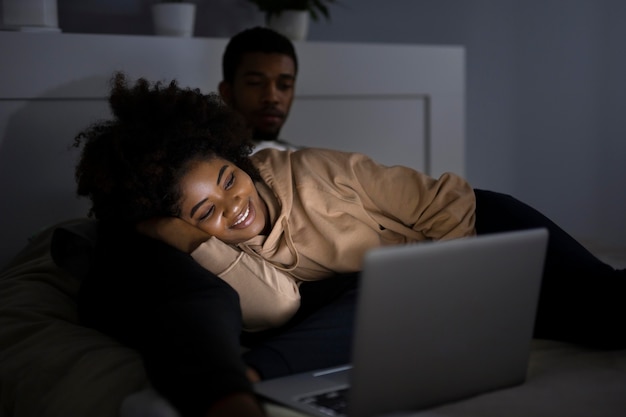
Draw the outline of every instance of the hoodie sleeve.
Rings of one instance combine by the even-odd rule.
[[[396,223],[411,229],[418,240],[430,239],[434,240],[458,238],[475,235],[475,195],[469,183],[461,177],[453,173],[445,173],[438,178],[434,178],[413,169],[403,166],[387,166],[377,163],[367,156],[356,153],[347,155],[343,162],[348,164],[344,171],[347,175],[346,182],[349,186],[356,187],[366,210],[374,215],[382,226],[392,228]],[[342,176],[336,176],[335,180],[336,186],[341,186]]]
[[[300,305],[300,294],[297,280],[287,273],[276,268],[260,257],[251,255],[224,243],[217,239],[212,237],[190,254],[201,265],[218,276],[236,290],[240,298],[243,320],[243,328],[247,331],[258,331],[280,326],[289,320],[296,312]]]

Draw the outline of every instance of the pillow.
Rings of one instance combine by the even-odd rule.
[[[0,273],[0,390],[0,415],[19,417],[73,416],[108,417],[118,415],[121,404],[125,397],[149,386],[141,358],[137,352],[94,330],[78,324],[76,300],[80,283],[76,275],[64,271],[52,260],[50,249],[53,232],[58,227],[69,233],[63,236],[80,245],[89,243],[91,220],[77,219],[61,223],[38,234]],[[68,270],[80,273],[85,266],[71,257],[64,257]],[[81,243],[77,236],[87,239]]]
[[[76,277],[82,277],[87,273],[95,246],[97,237],[97,224],[95,220],[84,219],[84,220],[66,222],[59,225],[54,229],[50,246],[50,250],[53,261],[64,270]]]

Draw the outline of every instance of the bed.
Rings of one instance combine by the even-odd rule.
[[[78,240],[74,249],[80,253],[80,243],[92,240],[93,223],[85,217],[87,204],[74,196],[73,168],[76,156],[69,147],[75,133],[90,121],[109,116],[106,101],[107,81],[114,70],[123,70],[133,77],[143,76],[155,80],[179,79],[180,84],[214,92],[220,77],[220,60],[227,39],[183,39],[149,36],[46,34],[0,32],[0,49],[5,51],[0,71],[0,229],[3,235],[0,250],[0,417],[137,416],[176,417],[176,412],[150,388],[139,354],[108,337],[78,324],[75,301],[80,281],[53,263],[51,252],[53,230],[63,230]],[[435,175],[449,170],[464,175],[464,49],[453,46],[354,44],[304,42],[296,44],[301,64],[296,97],[290,120],[283,133],[288,140],[305,145],[323,146],[364,152],[387,164],[402,163]],[[524,385],[410,415],[421,416],[626,416],[626,351],[598,351],[556,342],[533,340],[528,380]],[[267,404],[270,416],[299,416],[295,412]]]

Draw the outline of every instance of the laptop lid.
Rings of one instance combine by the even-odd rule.
[[[347,413],[351,417],[365,417],[406,410],[418,410],[520,383],[525,379],[548,234],[544,228],[459,239],[373,249],[365,255],[359,293],[350,375],[347,379],[344,371],[323,370],[264,381],[255,386],[260,395],[314,415],[329,416],[328,410],[320,412],[303,399],[310,399],[311,395],[350,385]]]

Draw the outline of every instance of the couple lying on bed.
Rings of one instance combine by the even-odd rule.
[[[509,196],[473,188],[462,178],[449,172],[436,179],[406,167],[381,165],[361,154],[315,149],[288,151],[265,149],[252,155],[247,126],[216,96],[178,87],[175,81],[167,84],[138,79],[132,86],[123,74],[115,74],[110,99],[113,118],[89,126],[75,140],[82,153],[76,172],[78,194],[90,198],[92,215],[98,220],[98,236],[80,292],[79,313],[83,322],[113,336],[141,352],[151,382],[184,416],[235,415],[263,415],[252,392],[251,381],[348,362],[358,274],[364,253],[372,247],[468,237],[478,234],[538,227],[548,228],[550,236],[534,336],[608,348],[626,347],[626,332],[620,331],[625,314],[626,272],[604,264],[539,212]]]

